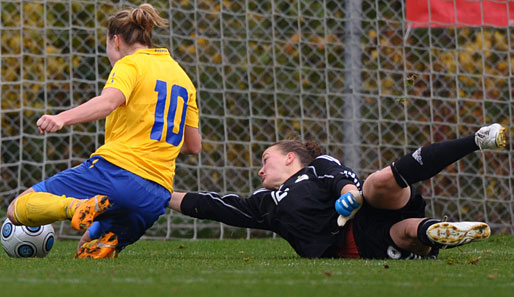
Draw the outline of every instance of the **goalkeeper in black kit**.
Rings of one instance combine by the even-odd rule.
[[[331,156],[323,155],[318,145],[313,142],[302,143],[296,140],[281,141],[267,148],[262,155],[263,164],[259,172],[264,188],[256,191],[246,199],[234,194],[222,195],[213,192],[193,193],[173,192],[169,207],[195,218],[219,221],[228,225],[272,231],[284,238],[302,258],[338,258],[399,259],[436,258],[440,249],[453,247],[489,237],[491,231],[488,225],[482,222],[443,222],[437,219],[425,217],[425,202],[421,195],[414,190],[412,184],[432,177],[454,162],[477,150],[506,147],[506,129],[497,123],[482,128],[470,136],[428,145],[402,157],[391,165],[370,175],[365,181],[361,182],[356,173]]]

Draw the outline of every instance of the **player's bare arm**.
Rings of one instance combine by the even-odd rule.
[[[184,136],[184,140],[183,144],[181,148],[181,153],[186,154],[197,154],[201,151],[202,147],[202,138],[198,128],[193,127],[185,125],[185,129]]]
[[[60,113],[56,115],[44,115],[37,121],[37,125],[41,134],[47,132],[51,133],[60,130],[63,126],[93,121],[105,118],[109,114],[125,102],[125,97],[120,90],[113,88],[105,88],[101,95],[93,98],[86,102],[76,107]]]
[[[358,189],[355,185],[351,184],[348,184],[344,186],[341,190],[341,195],[345,195],[343,194],[350,192],[352,190],[358,191]]]
[[[179,192],[173,192],[169,204],[169,208],[170,208],[175,211],[181,212],[181,204],[183,199],[186,194],[187,193]]]

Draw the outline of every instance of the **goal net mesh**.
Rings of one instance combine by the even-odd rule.
[[[405,1],[277,0],[178,0],[174,1],[150,1],[170,23],[169,28],[155,30],[155,44],[170,49],[173,57],[182,65],[197,87],[203,150],[198,156],[179,156],[174,187],[179,191],[211,191],[249,195],[260,186],[260,155],[267,146],[279,140],[292,137],[319,142],[327,152],[354,169],[363,178],[409,152],[429,143],[470,135],[485,123],[500,122],[512,132],[514,105],[512,96],[513,46],[514,31],[510,27],[466,26],[411,28],[405,20]],[[10,201],[23,191],[36,183],[65,169],[78,165],[104,142],[104,121],[66,127],[59,133],[39,135],[35,122],[44,113],[54,114],[80,104],[100,93],[110,70],[110,65],[105,52],[105,26],[107,17],[122,7],[139,5],[142,1],[0,1],[0,97],[1,95],[0,166],[0,216],[4,216]],[[432,179],[416,185],[427,200],[427,215],[452,220],[486,221],[497,232],[512,234],[514,230],[513,163],[512,140],[506,150],[477,152],[462,159]],[[274,236],[270,232],[230,227],[216,222],[194,219],[169,211],[146,234],[146,238],[248,238]],[[73,237],[79,235],[66,222],[55,224],[59,237]]]

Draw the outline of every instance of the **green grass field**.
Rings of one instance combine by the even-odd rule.
[[[57,241],[47,259],[11,259],[3,251],[0,260],[0,297],[30,296],[111,296],[115,297],[136,296],[361,296],[514,296],[514,236],[494,236],[488,240],[449,250],[442,251],[438,260],[418,260],[406,261],[384,260],[350,260],[338,259],[320,260],[300,259],[283,239],[172,241],[141,241],[129,247],[115,260],[72,260],[76,241]]]

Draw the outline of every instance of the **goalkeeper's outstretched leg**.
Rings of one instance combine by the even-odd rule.
[[[443,222],[437,219],[423,217],[425,204],[422,198],[411,185],[418,182],[431,178],[448,166],[469,154],[479,150],[504,148],[506,144],[506,129],[499,124],[492,124],[481,128],[475,133],[466,137],[432,144],[419,148],[413,152],[402,157],[387,167],[370,175],[364,182],[361,195],[368,207],[363,208],[356,216],[354,224],[354,232],[357,237],[374,236],[378,238],[382,236],[390,237],[390,241],[394,244],[393,248],[415,253],[422,256],[426,256],[437,249],[454,247],[471,242],[488,238],[491,232],[489,226],[482,222]],[[368,222],[369,218],[375,218],[384,216],[384,224],[391,224],[390,230],[381,235],[367,228],[363,222]]]

